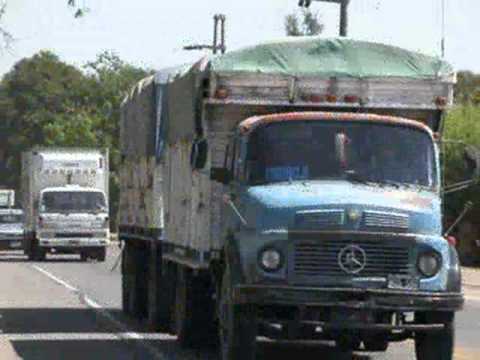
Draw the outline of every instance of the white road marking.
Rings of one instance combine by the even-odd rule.
[[[55,276],[49,272],[36,265],[32,265],[33,268],[45,275],[55,282],[65,287],[69,290],[73,292],[78,293],[79,290],[59,278]]]
[[[153,338],[151,336],[129,331],[128,327],[120,321],[115,318],[110,312],[106,310],[99,304],[75,287],[44,269],[36,265],[32,265],[33,268],[49,278],[56,283],[64,287],[78,296],[81,302],[98,313],[105,318],[117,328],[121,330],[121,332],[115,332],[114,335],[120,340],[136,340],[157,359],[162,360],[166,360],[164,355],[152,346],[145,342]],[[159,335],[161,339],[170,338],[169,336]],[[78,334],[72,334],[75,336]],[[10,336],[8,336],[9,340]]]
[[[64,340],[73,341],[96,340],[101,340],[122,341],[130,335],[127,333],[27,333],[29,334],[21,333],[10,333],[1,335],[0,338],[5,338],[11,341],[53,341]],[[165,339],[166,336],[162,334],[141,334],[149,340],[156,340]]]

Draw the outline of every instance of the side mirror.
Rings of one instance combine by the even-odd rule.
[[[201,140],[196,140],[192,145],[191,155],[190,159],[191,165],[193,169],[203,169],[205,166],[207,161],[208,151],[208,144],[206,139],[199,139]]]
[[[480,177],[480,150],[477,148],[473,146],[470,145],[465,148],[464,153],[464,158],[466,166],[468,173],[473,177],[471,178],[476,178]]]
[[[232,178],[231,172],[226,168],[211,168],[210,177],[210,179],[221,183],[226,185],[227,184],[231,182]]]

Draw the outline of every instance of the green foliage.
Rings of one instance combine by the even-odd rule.
[[[319,14],[310,10],[306,9],[302,9],[299,14],[298,12],[287,15],[285,19],[285,29],[287,36],[314,36],[319,34],[324,30],[324,25],[321,23]]]
[[[457,82],[455,92],[455,101],[459,104],[467,104],[480,105],[480,75],[469,71],[460,71],[457,75]]]
[[[472,105],[465,105],[456,107],[450,111],[445,123],[445,127],[444,140],[456,140],[480,148],[480,108]],[[452,143],[444,145],[445,163],[445,180],[446,184],[450,184],[467,179],[469,175],[465,171],[463,156],[463,151],[465,147],[461,144]],[[460,212],[467,200],[475,201],[475,208],[471,214],[478,214],[480,210],[480,187],[475,186],[466,190],[445,195],[445,208],[448,214],[455,216]]]
[[[125,63],[117,56],[110,52],[101,53],[94,61],[86,64],[82,70],[62,62],[54,53],[43,51],[30,58],[26,58],[18,62],[9,73],[5,75],[0,84],[0,176],[2,176],[2,185],[18,188],[20,173],[20,156],[21,152],[35,145],[57,146],[108,147],[110,151],[111,179],[111,204],[112,216],[116,211],[118,196],[118,181],[116,172],[119,161],[119,136],[120,104],[127,91],[139,80],[147,75],[147,71]]]

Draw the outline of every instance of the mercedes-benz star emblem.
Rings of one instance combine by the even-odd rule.
[[[341,269],[347,273],[351,274],[355,274],[360,272],[365,268],[367,259],[365,251],[361,247],[354,245],[349,245],[344,248],[339,252],[338,257],[338,263]]]

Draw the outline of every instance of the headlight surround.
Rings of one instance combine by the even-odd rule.
[[[274,272],[280,270],[283,265],[283,257],[280,251],[276,249],[272,248],[268,248],[262,250],[259,254],[259,263],[261,268],[265,271],[270,272]]]
[[[442,260],[441,255],[432,251],[428,251],[430,252],[425,252],[420,254],[417,261],[417,267],[421,274],[428,278],[435,276],[440,270],[442,265]]]

